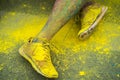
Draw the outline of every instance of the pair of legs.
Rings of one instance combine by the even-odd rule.
[[[54,36],[64,25],[65,23],[66,25],[67,21],[79,11],[87,1],[88,0],[56,0],[55,5],[54,3],[53,9],[48,19],[48,20],[43,28],[33,40],[31,40],[27,43],[22,46],[19,50],[21,56],[22,56],[31,63],[34,69],[39,73],[46,77],[51,78],[57,78],[58,76],[58,74],[52,63],[51,59],[50,54],[49,42],[47,41],[50,41]],[[97,24],[100,20],[104,14],[106,10],[107,9],[103,9],[103,10],[100,15],[102,15],[96,19],[90,28],[89,27],[82,31],[84,32],[80,32],[82,38],[85,35],[90,33],[91,31]]]
[[[50,15],[48,20],[43,28],[38,34],[36,37],[39,38],[43,38],[47,40],[51,40],[54,35],[63,27],[66,22],[67,24],[67,22],[71,17],[77,13],[86,2],[86,0],[56,0],[55,5],[54,3],[53,9]]]

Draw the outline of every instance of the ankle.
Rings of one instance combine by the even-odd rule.
[[[37,42],[48,43],[51,41],[45,38],[42,38],[36,37],[34,38],[33,38],[32,42]]]

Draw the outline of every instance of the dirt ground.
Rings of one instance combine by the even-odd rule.
[[[19,47],[27,41],[29,37],[34,37],[42,28],[47,20],[51,10],[54,3],[54,0],[0,0],[0,80],[120,80],[120,0],[97,0],[98,3],[108,6],[108,10],[105,15],[103,19],[100,22],[92,35],[87,39],[83,41],[79,40],[77,36],[80,27],[79,25],[75,23],[74,18],[71,19],[55,36],[52,40],[51,43],[52,43],[51,48],[51,55],[53,63],[59,73],[59,78],[57,79],[49,79],[44,77],[37,73],[25,59],[20,56],[18,51]]]

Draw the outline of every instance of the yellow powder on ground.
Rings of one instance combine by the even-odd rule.
[[[4,64],[0,64],[0,69],[1,71],[4,67]]]
[[[27,40],[31,37],[37,36],[36,35],[41,29],[44,25],[47,19],[47,17],[45,15],[41,15],[41,16],[45,16],[44,18],[40,18],[39,16],[33,15],[22,13],[12,12],[8,12],[7,14],[3,16],[2,23],[0,25],[3,24],[4,24],[4,25],[0,31],[1,36],[0,37],[0,45],[1,43],[0,49],[0,53],[9,53],[12,49],[13,51],[13,47],[17,46],[15,45],[17,44],[21,42],[21,41],[23,42],[27,42]],[[18,22],[16,22],[16,19],[18,19]]]
[[[81,71],[80,70],[79,75],[82,76],[86,75],[86,72],[85,71]]]
[[[120,77],[120,74],[117,74],[117,77]]]
[[[75,22],[73,18],[55,35],[51,42],[54,43],[54,47],[53,45],[52,49],[54,52],[59,54],[64,53],[65,49],[63,49],[64,47],[67,48],[71,49],[74,53],[76,53],[80,51],[84,51],[84,52],[89,50],[90,51],[99,51],[97,52],[108,54],[111,47],[110,46],[111,41],[111,37],[115,37],[119,36],[116,32],[115,27],[118,28],[119,30],[117,23],[116,25],[108,22],[106,22],[102,19],[101,21],[96,28],[92,35],[87,39],[83,41],[80,41],[77,36],[78,32],[79,32],[79,28],[80,26],[75,24]],[[0,47],[0,52],[2,52],[9,53],[10,49],[18,43],[28,41],[26,40],[30,37],[34,37],[42,28],[46,22],[48,17],[49,16],[43,15],[33,15],[22,13],[12,12],[10,12],[4,16],[6,17],[2,19],[1,23],[5,25],[4,26],[0,31],[0,34],[2,34],[6,36],[4,37],[1,36],[0,41],[1,46]],[[88,19],[89,21],[90,16],[86,16],[86,20]],[[16,19],[19,19],[19,22],[16,22]],[[97,12],[99,12],[99,10],[94,10]],[[89,15],[92,15],[92,13],[89,13]],[[105,48],[106,46],[107,48],[107,49]],[[105,16],[104,19],[106,18]],[[17,24],[17,28],[16,26]],[[114,27],[112,27],[113,25]],[[107,16],[107,13],[106,14]],[[110,34],[111,33],[113,34]],[[104,50],[101,50],[102,49]]]

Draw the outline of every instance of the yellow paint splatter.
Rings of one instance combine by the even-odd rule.
[[[1,71],[4,67],[4,64],[0,64],[0,69]]]
[[[116,66],[120,68],[120,64],[119,64]]]
[[[0,45],[1,43],[0,49],[0,53],[3,53],[8,54],[10,51],[11,52],[12,49],[9,48],[12,48],[15,44],[12,43],[12,42],[5,40],[0,39]],[[8,52],[8,51],[9,51],[9,52]]]
[[[12,16],[16,15],[16,12],[10,12],[9,14],[13,15]]]
[[[87,63],[85,61],[85,57],[81,56],[79,58],[83,64]]]
[[[110,51],[109,48],[105,48],[104,51],[105,54],[109,54]]]
[[[86,75],[86,72],[85,71],[81,71],[80,70],[79,75],[82,76]]]
[[[47,8],[43,6],[42,5],[42,10],[45,10]]]
[[[23,3],[23,7],[26,7],[28,5],[24,4]]]
[[[120,77],[120,74],[117,74],[117,77]]]

